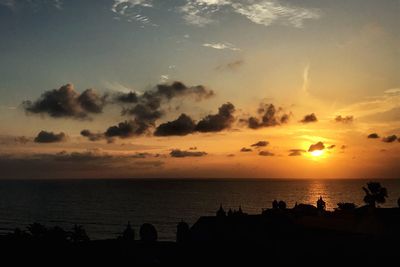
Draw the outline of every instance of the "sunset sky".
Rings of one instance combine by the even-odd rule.
[[[77,0],[0,0],[0,179],[35,178],[345,178],[400,178],[400,0],[323,1],[319,0]]]

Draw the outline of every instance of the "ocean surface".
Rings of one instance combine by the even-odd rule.
[[[23,180],[14,181],[8,180],[0,180],[0,232],[9,232],[17,226],[24,230],[29,223],[39,222],[49,226],[57,225],[70,230],[75,223],[83,225],[92,239],[114,238],[122,231],[129,220],[134,227],[137,237],[140,225],[146,222],[154,224],[161,240],[175,240],[176,226],[182,219],[191,225],[201,216],[214,214],[221,204],[227,209],[238,209],[240,204],[243,211],[252,214],[259,214],[265,208],[270,208],[274,199],[286,201],[288,207],[292,207],[296,202],[314,204],[320,195],[327,202],[327,209],[333,210],[338,202],[353,202],[361,206],[364,194],[362,187],[369,180],[213,180],[108,180],[69,180],[53,181],[37,180],[33,181]],[[378,180],[388,189],[389,197],[383,207],[392,207],[397,206],[397,200],[400,196],[400,180]]]

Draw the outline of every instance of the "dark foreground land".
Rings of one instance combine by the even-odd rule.
[[[70,232],[57,227],[49,228],[37,223],[28,226],[27,231],[17,229],[12,233],[0,237],[0,259],[9,266],[24,264],[56,265],[95,265],[177,266],[227,266],[232,265],[255,266],[298,265],[302,266],[341,265],[353,265],[398,266],[400,259],[399,247],[400,235],[400,198],[398,208],[378,208],[377,204],[384,203],[388,191],[378,183],[370,182],[363,189],[366,194],[364,198],[365,206],[358,208],[352,203],[338,203],[338,208],[334,211],[325,211],[326,206],[321,196],[315,205],[301,204],[289,209],[284,201],[272,201],[272,209],[263,210],[259,215],[247,215],[242,209],[225,211],[221,205],[215,216],[202,217],[191,227],[185,222],[177,223],[176,242],[157,242],[157,231],[153,225],[146,223],[141,226],[139,233],[140,238],[136,241],[134,229],[129,224],[117,239],[91,241],[82,226],[75,226]]]
[[[357,209],[328,212],[309,205],[304,205],[293,209],[279,208],[269,209],[258,215],[248,215],[240,211],[227,214],[220,208],[216,216],[202,217],[191,227],[181,221],[177,228],[177,242],[157,242],[157,234],[151,225],[142,226],[140,233],[140,240],[135,240],[133,229],[128,226],[122,235],[116,239],[91,241],[86,237],[83,229],[79,228],[71,235],[59,228],[47,229],[38,224],[30,225],[30,233],[19,231],[0,237],[1,255],[3,261],[10,260],[14,267],[18,262],[48,264],[56,266],[68,263],[74,265],[83,263],[98,264],[108,263],[114,265],[172,265],[198,266],[239,264],[245,266],[259,265],[270,266],[289,264],[325,265],[352,264],[359,265],[397,266],[400,258],[399,250],[400,232],[400,208],[375,208],[367,206]]]

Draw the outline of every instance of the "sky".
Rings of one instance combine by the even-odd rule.
[[[400,178],[400,37],[400,0],[302,1],[276,0],[0,0],[0,179],[135,178]]]

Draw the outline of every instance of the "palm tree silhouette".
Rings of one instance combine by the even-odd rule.
[[[366,194],[364,198],[364,202],[371,207],[376,207],[376,203],[381,204],[385,203],[387,196],[388,198],[387,190],[386,188],[381,186],[379,182],[370,182],[368,183],[367,184],[367,188],[363,186],[363,189]]]

